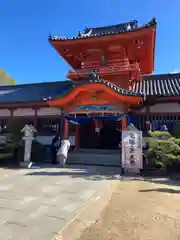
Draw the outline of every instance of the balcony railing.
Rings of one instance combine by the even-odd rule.
[[[74,80],[83,78],[88,77],[92,70],[96,72],[99,76],[103,77],[104,76],[111,75],[122,74],[126,72],[134,72],[139,71],[139,66],[136,62],[135,64],[127,64],[126,66],[124,65],[117,65],[101,67],[97,67],[92,69],[93,68],[85,68],[73,70],[70,70],[67,75],[67,77]]]

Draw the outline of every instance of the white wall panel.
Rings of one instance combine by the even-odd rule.
[[[61,115],[61,110],[57,108],[42,108],[38,110],[37,113],[38,116],[44,116],[57,115]]]
[[[35,110],[31,108],[20,108],[13,111],[13,116],[17,116],[18,117],[23,116],[21,117],[26,116],[35,116]]]
[[[173,113],[180,112],[180,104],[176,103],[158,103],[160,104],[156,104],[152,106],[150,106],[150,112],[153,113]]]
[[[10,117],[11,115],[11,113],[9,109],[0,109],[0,117]]]

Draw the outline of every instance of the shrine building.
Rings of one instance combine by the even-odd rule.
[[[137,20],[110,26],[86,28],[75,36],[70,38],[54,36],[49,36],[48,40],[60,56],[69,64],[71,68],[67,74],[68,80],[64,81],[6,86],[0,86],[0,111],[1,131],[5,133],[9,119],[24,119],[25,123],[33,123],[37,131],[39,141],[48,142],[48,139],[59,132],[65,137],[69,137],[73,143],[77,148],[96,148],[96,136],[102,128],[106,141],[108,135],[111,143],[116,130],[120,131],[127,127],[127,123],[132,123],[139,129],[144,131],[148,122],[151,122],[154,128],[158,129],[161,124],[165,124],[171,129],[176,123],[180,121],[180,73],[172,74],[163,74],[153,75],[154,67],[156,28],[157,24],[154,18],[151,21],[143,26],[139,26]],[[101,144],[105,147],[108,146],[108,142]]]

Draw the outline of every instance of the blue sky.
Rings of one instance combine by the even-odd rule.
[[[165,0],[133,0],[129,1],[115,0],[33,0],[29,1],[25,0],[0,0],[0,68],[6,70],[10,76],[16,79],[17,83],[52,81],[65,80],[66,73],[70,68],[61,57],[57,54],[48,41],[48,36],[49,32],[61,36],[72,36],[76,35],[78,30],[82,31],[85,26],[90,27],[100,26],[124,22],[135,19],[141,24],[147,23],[152,17],[156,17],[158,22],[156,44],[155,73],[165,73],[169,72],[180,71],[180,63],[179,59],[180,55],[180,15],[179,11],[180,7],[180,0],[175,0],[171,1]]]

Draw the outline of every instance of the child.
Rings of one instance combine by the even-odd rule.
[[[57,154],[58,156],[59,161],[60,165],[64,167],[66,163],[68,152],[68,151],[70,147],[70,143],[69,139],[65,139],[61,141],[61,146]]]

